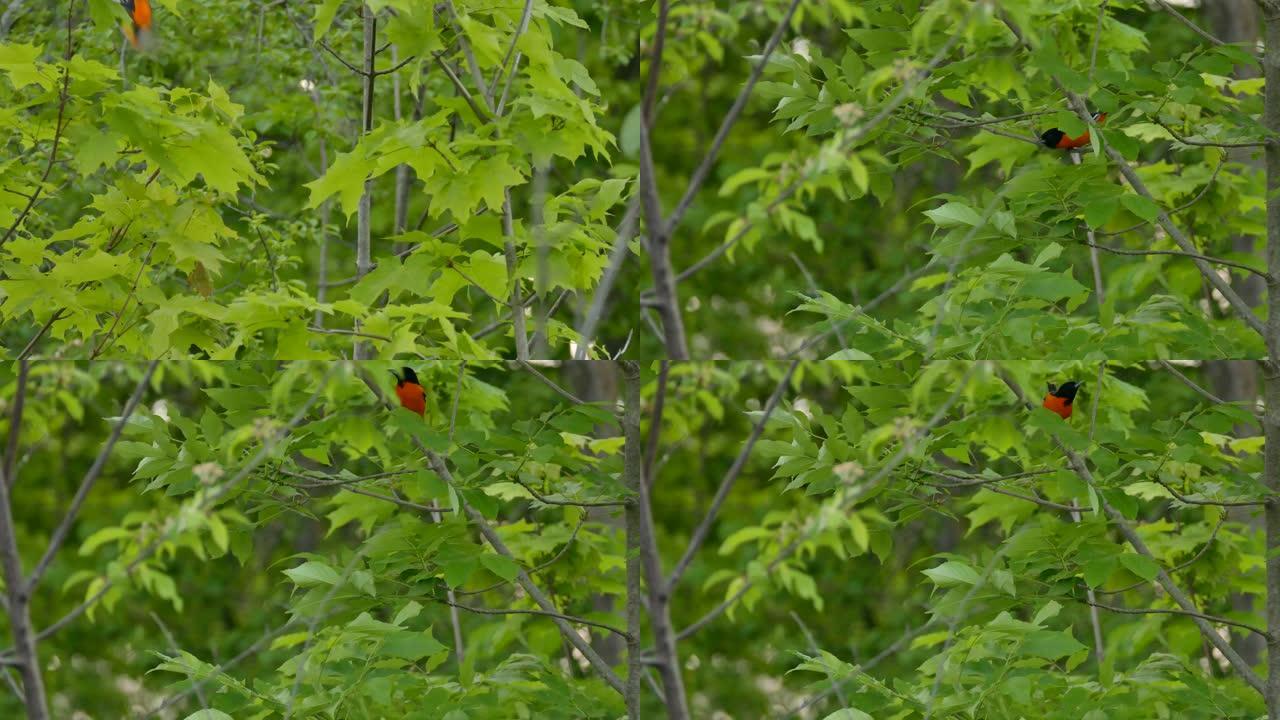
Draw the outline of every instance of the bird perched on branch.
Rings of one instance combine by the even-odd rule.
[[[1057,128],[1051,128],[1040,135],[1041,141],[1046,147],[1053,149],[1064,149],[1068,150],[1082,147],[1088,145],[1091,139],[1090,132],[1086,129],[1084,133],[1074,138],[1068,137],[1064,132]],[[1100,126],[1104,124],[1107,117],[1106,113],[1099,112],[1093,114],[1093,120],[1096,125]]]
[[[401,406],[425,418],[426,398],[426,393],[414,370],[409,367],[402,367],[402,374],[398,374],[395,370],[389,370],[396,379],[395,392],[400,402]]]
[[[145,50],[150,47],[152,38],[152,9],[149,0],[119,0],[131,19],[131,23],[123,26],[123,31],[126,37],[135,49]]]
[[[1055,388],[1052,383],[1048,383],[1048,391],[1043,400],[1043,406],[1061,417],[1065,420],[1071,418],[1074,400],[1082,384],[1074,381],[1068,381]]]

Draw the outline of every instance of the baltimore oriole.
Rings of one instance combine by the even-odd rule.
[[[1068,381],[1055,388],[1052,383],[1048,383],[1048,391],[1043,400],[1043,406],[1061,417],[1065,420],[1071,418],[1073,407],[1073,402],[1081,385],[1074,381]]]
[[[1053,149],[1072,149],[1087,146],[1090,142],[1090,134],[1087,129],[1082,135],[1074,138],[1067,137],[1064,132],[1056,127],[1046,131],[1040,135],[1041,141],[1046,147]],[[1100,126],[1104,124],[1107,114],[1100,112],[1092,114],[1094,123]]]
[[[395,392],[400,402],[401,406],[425,418],[426,396],[425,390],[419,381],[414,370],[409,367],[402,367],[403,375],[397,374],[395,370],[389,370],[396,379]]]
[[[124,33],[133,47],[139,49],[145,49],[149,44],[151,35],[152,17],[152,9],[149,0],[119,0],[131,19],[133,23],[123,26]]]

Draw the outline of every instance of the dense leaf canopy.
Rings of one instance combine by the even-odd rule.
[[[1280,479],[1280,105],[1264,81],[1280,82],[1280,7],[1275,0],[915,0],[507,0],[0,1],[0,348],[0,715],[38,718],[895,718],[1280,718]]]

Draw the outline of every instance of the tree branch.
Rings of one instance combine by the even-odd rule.
[[[668,592],[672,591],[678,584],[689,565],[706,540],[711,527],[751,454],[757,440],[761,437],[770,418],[788,387],[799,362],[795,359],[790,364],[763,408],[761,415],[734,461],[722,479],[719,487],[703,519],[693,533],[686,549],[667,580]]]
[[[1077,599],[1077,601],[1104,610],[1121,614],[1141,615],[1148,614],[1169,614],[1196,618],[1206,621],[1240,628],[1257,634],[1264,638],[1270,637],[1265,631],[1255,626],[1197,612],[1183,610],[1169,609],[1144,608],[1140,609],[1123,608],[1100,603]]]
[[[1164,129],[1179,143],[1190,146],[1205,147],[1230,148],[1264,147],[1268,142],[1262,141],[1230,142],[1210,141],[1203,141],[1191,140],[1181,135],[1164,122],[1157,117],[1151,117],[1152,121]]]
[[[604,629],[625,639],[630,638],[626,632],[614,626],[556,612],[544,610],[524,609],[494,609],[480,608],[459,603],[436,597],[431,597],[432,601],[477,614],[494,615],[522,614],[543,616],[577,624]]]
[[[1170,216],[1177,214],[1193,206],[1203,198],[1213,186],[1220,172],[1228,161],[1228,155],[1224,153],[1205,186],[1189,201],[1169,211]],[[1098,235],[1121,235],[1146,226],[1150,221],[1144,221],[1120,230],[1112,231],[1093,231]]]
[[[1169,250],[1131,250],[1098,244],[1093,242],[1082,242],[1082,244],[1092,248],[1120,255],[1135,256],[1164,255],[1190,258],[1231,267],[1248,272],[1263,278],[1268,277],[1265,272],[1241,263],[1193,252]]]
[[[24,412],[26,392],[30,366],[28,361],[19,358],[15,386],[15,393],[11,408],[10,425],[6,443],[6,451],[3,459],[0,463],[0,470],[9,488],[13,488],[16,482],[17,476],[16,472],[18,451]]]
[[[544,384],[566,399],[575,404],[580,405],[586,404],[585,402],[547,377],[528,361],[516,361],[518,366],[527,371]]]
[[[667,220],[663,233],[668,236],[673,234],[704,183],[729,134],[745,107],[751,93],[780,42],[793,15],[801,0],[792,0],[763,49],[759,61],[753,68],[746,82],[720,124],[719,128],[701,162],[691,177],[683,195]]]
[[[577,331],[579,337],[574,360],[586,360],[600,321],[602,318],[614,285],[625,261],[630,253],[629,244],[635,233],[639,218],[640,206],[638,198],[633,196],[619,225],[608,265],[595,289],[587,312]]]
[[[28,720],[48,720],[49,715],[37,645],[38,639],[32,625],[29,606],[31,595],[28,584],[23,577],[22,564],[13,517],[10,490],[12,484],[7,476],[0,478],[0,568],[3,572],[8,598],[7,609],[10,631],[13,638],[17,664],[22,678],[24,704]],[[19,393],[25,392],[27,373],[27,361],[21,360],[19,370]],[[9,466],[11,458],[6,458],[2,466]]]
[[[146,390],[159,361],[151,361],[125,405],[118,420],[106,442],[101,448],[93,463],[82,479],[81,483],[62,520],[52,535],[47,548],[27,580],[27,593],[33,594],[51,562],[64,543],[77,516],[103,469],[124,429]]]
[[[640,617],[641,593],[641,539],[643,528],[640,510],[637,506],[642,497],[643,475],[640,426],[641,403],[640,398],[640,368],[637,362],[620,362],[619,369],[625,385],[623,422],[624,446],[623,483],[632,497],[625,509],[626,582],[625,613],[627,621],[627,675],[624,696],[629,720],[640,719],[640,680],[643,672],[640,649],[641,621]]]

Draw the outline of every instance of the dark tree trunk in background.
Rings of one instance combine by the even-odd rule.
[[[1254,0],[1205,0],[1203,7],[1204,23],[1210,33],[1227,43],[1256,43],[1260,33],[1260,17]],[[1206,364],[1206,374],[1215,393],[1223,400],[1256,402],[1260,392],[1256,363],[1248,361],[1215,361]],[[1265,288],[1262,278],[1254,275],[1232,273],[1232,286],[1251,307],[1261,304]],[[1262,639],[1251,633],[1232,633],[1233,643],[1245,660],[1255,664],[1260,661],[1264,647]],[[1230,162],[1243,163],[1263,172],[1262,160],[1252,148],[1228,150]],[[1234,251],[1251,254],[1255,253],[1255,237],[1237,234],[1231,238]],[[1228,513],[1232,520],[1248,523],[1262,530],[1262,516],[1235,509]],[[1237,593],[1232,596],[1233,608],[1242,611],[1252,611],[1254,604],[1252,596]],[[1242,78],[1258,77],[1260,70],[1251,66],[1236,66],[1235,77]],[[1257,434],[1252,428],[1237,426],[1233,433],[1239,437]]]
[[[619,381],[616,363],[608,361],[572,361],[565,363],[564,369],[577,397],[588,403],[603,403],[610,407],[618,401]],[[600,634],[592,633],[592,645],[600,656],[608,663],[615,666],[622,662],[625,644],[622,638],[610,633]],[[587,508],[587,521],[591,523],[602,523],[622,528],[624,519],[609,508]],[[592,600],[593,609],[599,612],[615,612],[615,605],[613,596],[596,594]],[[618,428],[605,425],[594,428],[593,433],[596,437],[612,437],[620,433]]]

